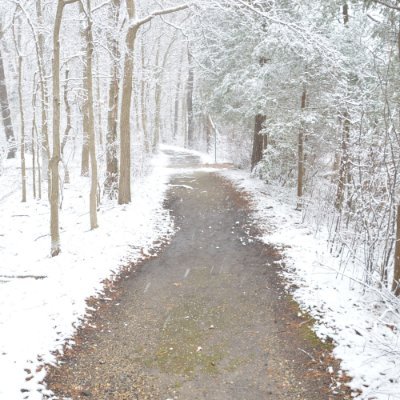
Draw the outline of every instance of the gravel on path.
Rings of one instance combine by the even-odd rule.
[[[133,400],[155,399],[160,400],[194,400],[198,399],[221,400],[318,400],[351,399],[344,385],[339,387],[334,375],[327,371],[330,365],[336,372],[339,363],[330,356],[330,345],[320,343],[308,326],[313,322],[300,315],[297,305],[286,292],[278,272],[282,268],[280,252],[257,241],[257,231],[252,223],[247,199],[220,177],[210,172],[183,170],[172,179],[166,206],[171,210],[178,230],[171,243],[156,257],[146,261],[121,279],[110,303],[96,301],[97,311],[86,326],[78,331],[75,347],[66,350],[59,367],[50,367],[46,381],[49,387],[60,399]],[[195,157],[181,153],[174,168],[199,163]]]

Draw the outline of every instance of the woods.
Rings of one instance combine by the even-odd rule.
[[[1,163],[19,157],[21,201],[49,197],[51,253],[54,257],[61,252],[60,221],[64,185],[73,184],[80,154],[80,174],[88,179],[89,215],[90,230],[102,225],[98,212],[101,202],[131,203],[132,182],[161,142],[180,144],[195,149],[212,152],[245,168],[269,183],[292,188],[299,212],[319,230],[322,225],[329,229],[331,252],[341,259],[344,273],[347,265],[355,260],[363,267],[363,282],[400,295],[400,275],[398,192],[400,111],[398,104],[400,38],[399,7],[395,1],[330,1],[311,4],[306,1],[216,1],[189,3],[140,1],[60,0],[51,5],[40,1],[8,0],[0,4],[0,96],[2,115]]]
[[[7,329],[8,338],[0,349],[0,365],[32,371],[42,362],[37,353],[61,351],[87,312],[87,296],[94,296],[136,262],[145,262],[179,236],[182,253],[192,255],[184,246],[187,234],[176,235],[182,221],[168,207],[168,195],[177,190],[174,207],[190,201],[190,237],[200,260],[205,248],[210,251],[207,266],[193,264],[209,283],[223,277],[214,292],[235,281],[218,240],[226,240],[225,252],[235,249],[238,275],[267,268],[301,307],[292,311],[297,329],[304,327],[296,315],[312,322],[318,337],[340,350],[334,356],[343,361],[341,381],[355,376],[352,397],[384,400],[399,388],[400,270],[400,4],[398,0],[112,0],[4,0],[0,2],[0,212],[1,290],[0,329]],[[40,323],[25,344],[33,365],[26,365],[17,345],[8,355],[7,343],[13,343],[14,332],[31,333],[20,321],[29,319],[31,299],[38,298],[32,312],[49,335],[42,343]],[[270,262],[248,260],[239,249],[261,245],[271,252]],[[179,292],[196,274],[181,264],[182,283],[173,276],[164,293]],[[227,218],[215,237],[213,217],[206,226],[199,225],[214,206]],[[249,287],[242,291],[240,278],[228,296],[240,299],[253,291],[254,278],[250,273]],[[197,342],[187,353],[199,359],[207,354],[207,344]],[[37,368],[37,382],[21,374],[23,384],[42,387],[43,373]],[[207,335],[218,333],[219,326],[210,319],[205,325]],[[266,305],[254,300],[248,307],[255,316]],[[143,279],[143,295],[157,287],[155,272],[153,286]],[[242,211],[251,214],[251,221],[237,217]],[[197,250],[197,235],[208,239]],[[215,255],[222,255],[219,265],[214,265]]]

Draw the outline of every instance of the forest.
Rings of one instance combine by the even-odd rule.
[[[161,146],[176,146],[208,154],[212,165],[228,163],[265,183],[271,192],[284,193],[301,222],[309,227],[312,236],[324,238],[328,255],[337,261],[338,267],[331,280],[348,278],[364,293],[373,291],[381,308],[381,320],[395,332],[399,330],[400,307],[400,2],[396,0],[197,0],[2,0],[0,4],[0,202],[2,225],[0,231],[0,252],[6,257],[7,247],[17,236],[3,242],[17,217],[36,215],[41,224],[33,241],[25,246],[23,263],[29,262],[29,253],[35,247],[35,257],[59,258],[73,250],[70,239],[82,230],[103,231],[114,222],[105,212],[134,204],[136,193],[144,183]],[[25,219],[19,229],[27,233],[35,223]],[[23,209],[7,210],[6,202],[23,203]],[[400,350],[394,347],[387,350],[398,359]],[[10,275],[0,262],[0,277]],[[72,207],[76,216],[68,222]]]

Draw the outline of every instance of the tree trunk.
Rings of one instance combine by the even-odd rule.
[[[396,225],[396,240],[395,251],[394,268],[394,272],[392,285],[392,289],[394,293],[396,296],[400,296],[400,205],[397,206]]]
[[[103,149],[103,134],[102,113],[102,97],[100,81],[101,82],[100,76],[99,65],[100,65],[99,56],[97,56],[97,65],[96,72],[97,76],[96,83],[96,87],[97,109],[97,126],[99,141],[100,148]]]
[[[81,176],[88,177],[89,175],[89,128],[89,104],[87,89],[88,85],[87,80],[87,75],[88,67],[86,63],[83,70],[83,82],[85,89],[85,97],[83,101],[82,108],[83,120],[82,129],[83,127],[82,136],[82,140],[81,163]],[[81,31],[81,36],[85,44],[87,39],[86,36],[87,34],[86,29],[88,28],[82,28]],[[80,8],[80,13],[84,19],[85,15],[83,8],[82,2],[79,2]],[[84,46],[83,52],[87,52],[87,42]]]
[[[88,143],[90,158],[91,185],[90,192],[90,226],[92,230],[98,228],[97,213],[97,185],[98,181],[96,152],[95,130],[93,90],[93,39],[91,13],[90,0],[86,0],[86,12],[87,26],[85,30],[86,44],[86,64],[85,79],[87,96],[88,126]]]
[[[135,40],[139,26],[133,24],[128,31],[126,39],[127,52],[125,58],[121,105],[120,122],[120,168],[119,185],[118,204],[126,204],[131,202],[131,153],[130,149],[131,145],[130,119],[133,85],[134,56]],[[127,0],[128,15],[131,21],[135,18],[135,6],[133,0]]]
[[[7,159],[15,158],[17,149],[16,146],[16,142],[12,124],[10,109],[6,84],[5,74],[3,60],[1,51],[0,47],[0,101],[1,115],[5,132],[6,140],[8,145],[7,150]]]
[[[23,61],[20,49],[21,36],[20,27],[17,23],[18,23],[18,19],[14,17],[12,28],[14,46],[16,51],[17,57],[17,71],[18,79],[17,88],[19,108],[20,124],[20,154],[21,176],[21,186],[22,190],[21,199],[22,202],[26,202],[27,198],[26,187],[26,170],[25,147],[25,120],[23,100],[22,75],[23,77]],[[18,33],[15,32],[18,25]]]
[[[68,87],[69,71],[67,68],[65,71],[64,98],[64,100],[66,111],[66,127],[64,133],[63,139],[61,145],[61,153],[64,167],[65,171],[64,180],[65,183],[70,183],[70,177],[69,173],[68,164],[64,157],[64,150],[69,138],[69,135],[72,128],[71,119],[71,108],[68,97]]]
[[[176,38],[173,38],[169,44],[164,54],[163,60],[161,65],[161,69],[156,79],[155,96],[155,124],[153,140],[153,144],[152,149],[154,153],[157,149],[160,141],[160,129],[161,111],[162,89],[165,68],[170,50]],[[158,62],[155,66],[158,67]]]
[[[146,95],[146,91],[147,81],[144,76],[145,66],[145,47],[142,38],[141,45],[141,67],[142,75],[140,92],[141,96],[141,123],[143,131],[144,150],[147,155],[150,151],[150,141],[147,124],[147,115],[146,102],[147,98]]]
[[[50,195],[50,221],[51,243],[51,257],[57,256],[61,251],[59,224],[59,173],[60,151],[60,107],[61,103],[60,94],[60,44],[59,39],[63,10],[65,4],[63,0],[59,0],[57,4],[56,18],[55,18],[53,38],[53,60],[52,64],[53,94],[53,149],[52,156],[49,163],[50,173],[50,186],[51,190]]]
[[[211,119],[209,115],[205,113],[204,118],[204,122],[206,130],[206,140],[207,152],[208,154],[211,150],[211,142],[213,130],[212,129]]]
[[[47,86],[44,58],[44,47],[45,39],[43,33],[44,29],[41,0],[36,0],[36,10],[38,22],[40,26],[37,44],[38,62],[38,66],[40,78],[41,96],[41,145],[42,167],[42,171],[40,175],[40,182],[42,177],[48,181],[50,186],[50,176],[49,165],[50,153],[48,131],[48,119],[49,97],[48,84]],[[48,195],[50,196],[50,187],[49,185]]]
[[[117,124],[118,112],[119,90],[119,64],[120,53],[117,40],[115,33],[118,27],[118,23],[120,8],[120,0],[113,0],[110,18],[112,22],[113,33],[108,37],[109,47],[111,50],[112,57],[111,70],[111,79],[109,87],[109,93],[107,123],[106,146],[106,177],[104,187],[109,199],[114,198],[117,192],[118,180],[118,168],[117,145]]]
[[[174,118],[173,135],[173,139],[176,140],[178,134],[179,118],[179,112],[180,94],[182,78],[181,76],[182,74],[183,54],[184,56],[183,50],[181,53],[179,67],[177,78],[175,97],[174,110]]]
[[[338,211],[342,211],[343,201],[344,201],[347,183],[349,182],[349,149],[348,149],[350,137],[350,125],[351,127],[349,111],[346,109],[343,114],[342,140],[341,145],[341,153],[339,171],[338,181],[335,202],[335,207]],[[348,26],[349,20],[349,12],[348,4],[345,2],[342,9],[343,13],[343,22],[345,26]]]
[[[251,170],[253,171],[257,164],[261,161],[263,156],[264,142],[263,135],[260,133],[266,120],[266,116],[259,114],[255,118],[255,126],[254,131],[253,146],[251,162]]]
[[[36,181],[36,144],[37,140],[36,135],[36,98],[37,94],[36,89],[36,80],[34,79],[32,95],[32,107],[33,109],[31,133],[31,140],[32,146],[31,144],[32,158],[32,185],[33,197],[35,200],[37,196]]]
[[[194,124],[193,105],[193,101],[194,79],[194,73],[192,55],[190,50],[188,47],[188,70],[187,93],[187,134],[188,148],[194,148]]]
[[[122,92],[120,119],[120,168],[118,204],[128,204],[131,200],[131,137],[131,128],[130,123],[133,86],[134,56],[135,42],[138,30],[144,24],[151,21],[156,16],[163,15],[179,11],[188,8],[187,4],[154,12],[140,20],[136,20],[135,4],[134,0],[126,0],[127,8],[129,19],[129,27],[126,38],[126,44],[127,50],[124,63],[124,72]]]
[[[351,125],[348,112],[345,110],[344,115],[342,133],[341,154],[341,158],[339,170],[339,175],[338,180],[336,197],[335,202],[335,207],[339,212],[342,208],[347,184],[349,181],[349,159],[348,148],[350,137],[350,125]]]
[[[305,171],[304,160],[304,143],[305,131],[304,122],[303,119],[300,123],[300,128],[298,136],[298,168],[297,191],[297,209],[300,210],[302,209],[303,185]],[[301,98],[301,110],[303,113],[306,107],[307,92],[305,86]]]
[[[27,199],[26,178],[26,171],[25,148],[25,122],[23,101],[22,86],[22,57],[20,54],[18,57],[18,91],[20,114],[20,146],[21,168],[22,197],[21,201],[25,203]]]
[[[65,153],[64,152],[65,147],[68,141],[69,137],[70,130],[72,129],[71,116],[71,108],[68,97],[68,89],[69,71],[67,68],[65,71],[64,98],[64,100],[66,112],[66,125],[62,142],[61,147],[61,154]]]

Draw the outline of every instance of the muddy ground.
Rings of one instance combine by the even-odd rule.
[[[182,169],[173,179],[165,206],[172,211],[178,230],[171,243],[156,257],[132,268],[117,284],[109,295],[114,299],[108,302],[101,300],[94,302],[97,310],[85,328],[80,329],[75,340],[77,345],[66,351],[58,368],[50,367],[47,379],[48,386],[60,398],[108,400],[178,399],[185,400],[207,399],[212,400],[307,400],[350,399],[349,392],[346,388],[332,390],[338,383],[327,369],[330,365],[337,371],[338,363],[330,357],[330,345],[321,343],[309,329],[311,322],[307,316],[301,317],[297,306],[285,291],[278,273],[281,266],[280,252],[256,240],[257,230],[252,224],[248,201],[227,182],[212,172],[188,171]],[[198,159],[184,154],[175,154],[178,164],[197,164]]]

